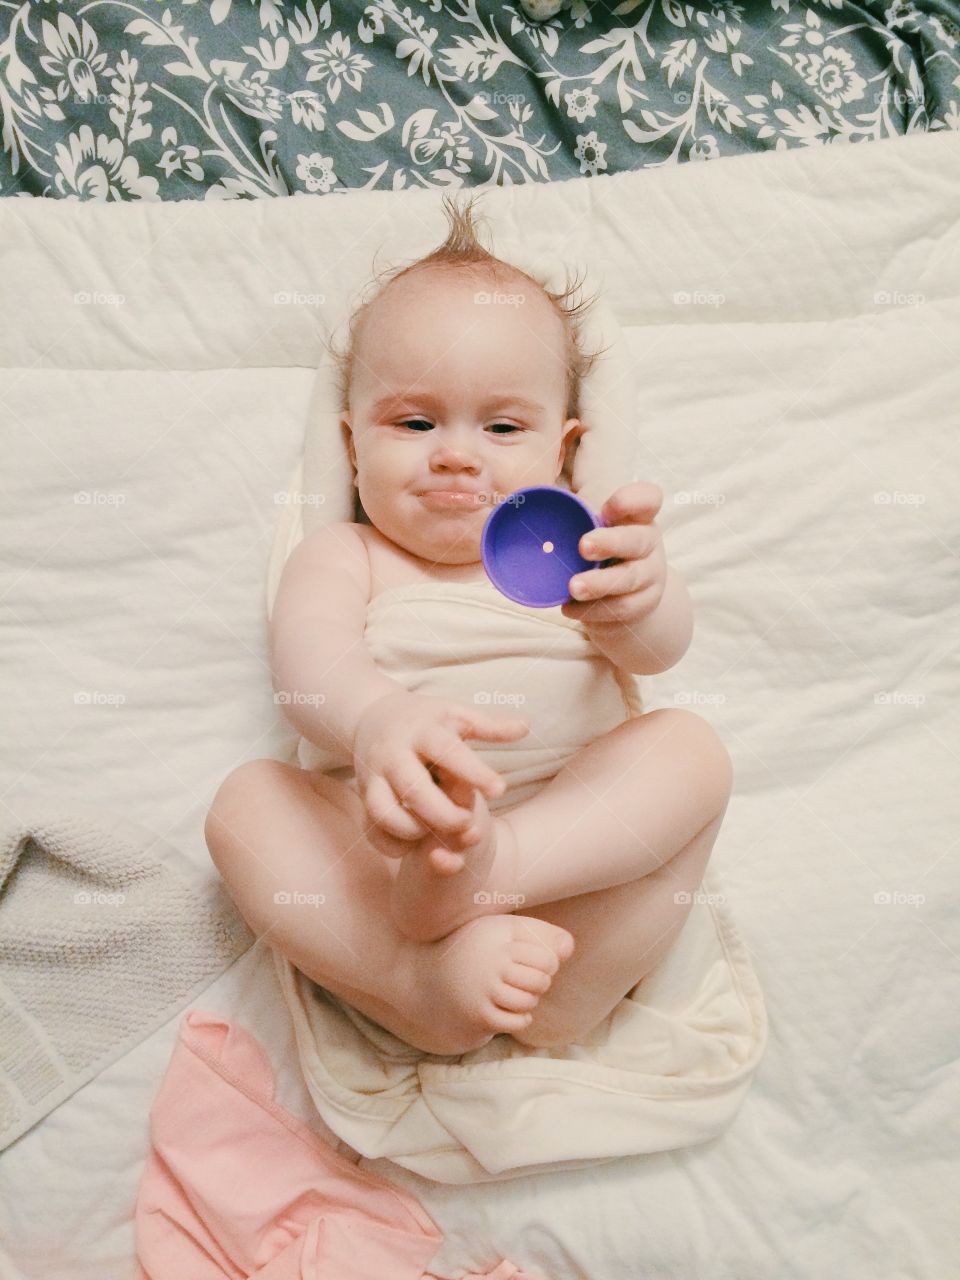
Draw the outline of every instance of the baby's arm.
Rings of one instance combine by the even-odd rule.
[[[491,796],[503,792],[503,782],[462,740],[469,736],[497,742],[510,741],[529,732],[523,720],[491,715],[455,701],[412,693],[377,669],[363,638],[365,612],[372,586],[366,548],[352,525],[336,522],[312,533],[291,554],[281,578],[271,622],[271,657],[275,692],[288,694],[283,707],[294,728],[355,771],[362,799],[373,822],[398,839],[417,839],[431,830],[454,831],[469,826],[473,809],[459,806],[438,783],[457,778]],[[440,771],[433,781],[425,764],[434,763]]]
[[[608,560],[608,564],[572,576],[569,585],[572,598],[561,607],[564,615],[583,624],[596,647],[621,669],[635,674],[658,674],[674,666],[688,649],[693,633],[693,612],[690,596],[682,577],[667,564],[662,536],[654,519],[663,502],[663,490],[649,481],[633,481],[616,490],[601,508],[602,526],[586,531],[577,547],[585,559]]]
[[[288,695],[283,709],[294,727],[310,741],[333,755],[343,765],[353,765],[353,744],[358,722],[367,708],[385,695],[402,691],[404,687],[379,671],[362,639],[366,607],[371,595],[370,567],[365,546],[352,524],[336,521],[311,533],[295,548],[284,567],[273,610],[270,632],[271,662],[274,692]],[[321,705],[303,699],[304,695],[323,696]]]
[[[639,674],[659,674],[672,668],[685,654],[691,642],[694,622],[691,598],[685,582],[671,566],[667,572],[666,586],[657,608],[639,621],[582,620],[590,639],[608,659],[623,670]]]

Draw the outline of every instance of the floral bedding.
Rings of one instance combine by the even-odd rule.
[[[960,9],[953,3],[848,3],[840,1],[690,4],[675,0],[573,1],[551,20],[533,21],[518,4],[475,0],[375,0],[371,3],[325,0],[80,0],[0,0],[0,195],[78,199],[151,200],[252,198],[364,188],[452,187],[562,180],[759,150],[865,141],[910,132],[960,128]]]

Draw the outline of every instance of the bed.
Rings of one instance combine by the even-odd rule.
[[[446,1235],[431,1269],[454,1278],[506,1256],[547,1280],[735,1280],[832,1275],[940,1280],[955,1268],[958,953],[956,898],[958,615],[955,406],[958,401],[960,140],[948,124],[955,117],[950,16],[894,5],[888,16],[861,8],[858,58],[887,59],[881,24],[924,84],[924,117],[908,113],[858,147],[809,146],[769,109],[775,136],[732,127],[714,133],[723,164],[667,164],[678,133],[647,150],[625,127],[641,110],[617,101],[616,70],[592,86],[606,113],[607,168],[583,169],[568,120],[549,110],[555,150],[544,173],[472,159],[463,185],[492,184],[485,197],[494,226],[529,227],[596,265],[636,363],[637,472],[664,487],[663,538],[696,598],[697,637],[681,664],[652,681],[652,706],[691,705],[715,724],[734,756],[736,791],[714,854],[771,1013],[771,1042],[740,1112],[722,1137],[700,1146],[471,1189],[434,1184],[383,1160],[364,1163],[415,1194]],[[330,104],[319,155],[333,155],[337,185],[295,178],[305,135],[277,122],[275,188],[229,189],[229,157],[162,173],[163,149],[202,145],[154,96],[155,133],[131,146],[86,164],[81,140],[73,187],[50,157],[85,127],[76,111],[26,124],[8,105],[57,82],[52,62],[33,83],[18,68],[38,67],[44,25],[72,17],[94,74],[97,49],[130,44],[168,94],[186,92],[155,25],[197,37],[209,63],[246,41],[264,56],[312,7],[171,6],[172,23],[143,6],[4,7],[5,194],[59,196],[0,204],[0,411],[8,459],[4,498],[4,810],[125,814],[178,853],[204,890],[215,878],[202,838],[203,815],[223,775],[245,758],[290,756],[296,735],[277,712],[267,673],[263,587],[278,505],[300,451],[327,292],[338,288],[337,253],[387,241],[398,208],[429,221],[446,186],[391,132],[365,141],[341,129],[382,97],[399,120],[441,99],[397,46],[362,109],[347,82]],[[133,1206],[148,1141],[148,1113],[178,1032],[180,1010],[33,1126],[0,1156],[0,1274],[22,1280],[130,1277],[133,1269]],[[297,1069],[292,1033],[265,945],[254,943],[186,1005],[241,1022],[270,1051],[282,1104],[322,1130]],[[635,87],[668,103],[667,35],[699,19],[668,4],[612,17],[576,9],[527,40],[527,74],[621,21],[643,20],[658,57]],[[839,30],[849,13],[825,6],[760,22],[742,85],[770,96],[774,76],[795,119],[823,104],[801,75],[775,71],[788,23]],[[462,21],[447,4],[416,12],[454,45]],[[214,199],[299,192],[344,195],[343,201]],[[123,694],[124,701],[77,703],[77,690]],[[857,114],[850,102],[827,113],[834,125]],[[606,59],[595,49],[584,63],[595,76]],[[124,500],[76,502],[78,491]],[[459,97],[477,89],[465,68]]]

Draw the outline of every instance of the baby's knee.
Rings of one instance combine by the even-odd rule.
[[[684,763],[696,776],[699,787],[708,791],[716,811],[725,808],[732,790],[734,773],[732,759],[728,750],[712,725],[697,713],[684,708],[662,708],[645,713],[638,721],[649,721],[648,730],[656,718],[657,730],[678,754]]]
[[[276,787],[284,772],[289,772],[291,767],[273,759],[261,758],[244,763],[228,774],[216,792],[205,821],[204,835],[211,857],[221,872],[245,846],[241,836],[245,826],[245,816],[250,810],[251,805],[262,805],[266,795]]]

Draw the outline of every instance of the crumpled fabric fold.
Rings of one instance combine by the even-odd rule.
[[[151,1148],[140,1183],[136,1207],[137,1280],[332,1280],[445,1280],[424,1269],[443,1241],[443,1234],[412,1194],[357,1166],[274,1100],[274,1074],[262,1046],[245,1029],[194,1009],[184,1017],[167,1071],[151,1109]],[[459,1280],[540,1280],[504,1258],[491,1272],[465,1274]]]

